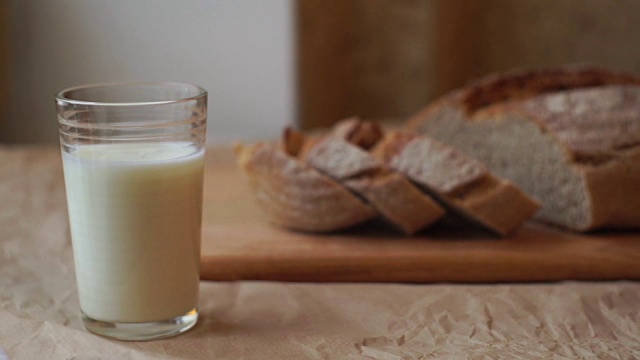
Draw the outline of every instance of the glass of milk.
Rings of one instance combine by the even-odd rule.
[[[194,326],[198,317],[197,305],[198,301],[205,133],[207,113],[207,91],[192,85],[173,83],[138,83],[93,85],[68,89],[56,94],[56,102],[71,234],[80,303],[84,325],[88,330],[101,335],[122,340],[148,340],[179,334]]]

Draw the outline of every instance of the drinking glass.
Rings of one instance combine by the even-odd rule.
[[[207,91],[197,86],[174,83],[91,84],[64,90],[55,95],[69,218],[80,304],[84,326],[94,333],[121,340],[147,340],[179,334],[194,326],[198,318],[198,303],[203,183],[207,109]]]

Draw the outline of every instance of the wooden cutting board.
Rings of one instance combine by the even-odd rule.
[[[226,147],[208,150],[206,170],[201,278],[209,280],[262,280],[328,282],[513,282],[536,281],[640,279],[640,232],[608,232],[585,235],[558,230],[531,222],[507,238],[497,238],[480,230],[452,224],[442,225],[413,237],[407,237],[379,222],[372,222],[343,233],[327,235],[316,235],[293,232],[273,227],[267,223],[250,196],[245,179],[236,166],[232,151]]]

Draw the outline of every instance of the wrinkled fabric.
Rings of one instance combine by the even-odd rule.
[[[0,360],[4,352],[12,359],[387,359],[395,360],[453,358],[486,359],[510,358],[515,359],[573,359],[580,358],[625,359],[640,358],[640,282],[475,285],[327,284],[252,282],[201,282],[200,303],[201,319],[194,329],[178,337],[148,342],[118,342],[93,335],[84,330],[80,318],[59,155],[51,149],[0,148]]]

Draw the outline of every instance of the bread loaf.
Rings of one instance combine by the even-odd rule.
[[[379,215],[407,234],[412,234],[429,226],[444,216],[446,208],[500,235],[506,235],[529,218],[539,205],[511,183],[495,176],[482,164],[457,150],[423,136],[405,133],[393,132],[384,136],[380,128],[375,123],[353,119],[339,122],[326,136],[308,137],[291,129],[286,129],[280,143],[276,145],[261,143],[246,147],[238,146],[238,163],[248,176],[250,185],[258,204],[273,224],[292,229],[313,232],[335,231],[361,223]]]
[[[300,154],[301,159],[317,169],[330,176],[364,199],[383,216],[381,217],[407,234],[412,234],[429,226],[444,216],[445,212],[430,196],[422,192],[402,175],[391,171],[378,159],[366,150],[376,144],[382,136],[382,131],[375,123],[353,119],[348,119],[337,124],[329,134],[308,147]]]
[[[500,235],[506,235],[532,216],[539,206],[537,202],[529,197],[510,182],[495,176],[482,164],[455,149],[426,137],[409,133],[393,132],[374,148],[373,153],[394,169],[402,173],[437,198],[450,210]]]
[[[603,228],[640,228],[640,78],[592,68],[562,68],[535,72],[520,72],[490,76],[462,89],[450,93],[428,106],[409,121],[407,129],[433,138],[458,148],[481,161],[497,174],[513,181],[543,204],[536,217],[543,221],[582,231]]]

